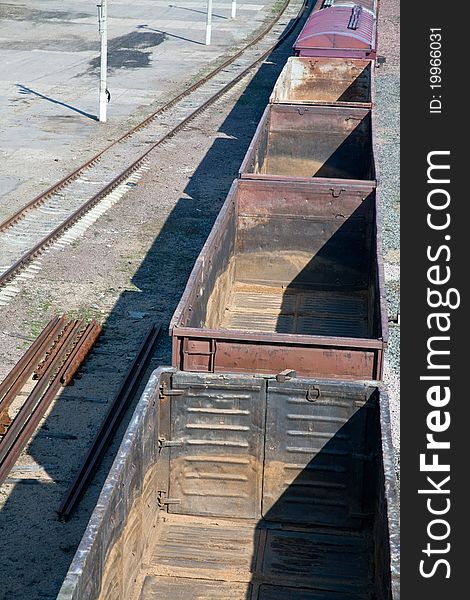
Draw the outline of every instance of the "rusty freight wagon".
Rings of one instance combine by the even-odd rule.
[[[270,103],[277,104],[326,105],[371,108],[374,96],[373,89],[373,61],[352,59],[316,58],[290,57],[283,69],[276,83],[270,98]]]
[[[380,379],[382,375],[383,357],[387,339],[387,319],[385,311],[382,266],[377,224],[375,187],[370,185],[349,183],[338,187],[307,183],[240,179],[235,181],[209,237],[196,262],[183,295],[170,324],[170,331],[173,338],[173,366],[185,371],[277,373],[291,368],[301,375],[345,379]]]
[[[240,178],[294,181],[322,181],[338,188],[347,186],[350,182],[375,184],[375,165],[373,152],[371,124],[371,110],[364,108],[296,105],[286,104],[268,104],[240,168]]]
[[[398,600],[398,536],[397,505],[387,400],[377,387],[363,384],[302,379],[292,379],[283,383],[260,376],[195,374],[164,368],[154,372],[138,404],[86,530],[58,596],[58,600],[288,600]]]

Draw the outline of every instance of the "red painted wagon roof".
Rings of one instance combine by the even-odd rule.
[[[357,29],[349,29],[348,25],[351,17],[352,7],[331,7],[313,13],[307,21],[295,43],[295,49],[310,48],[341,48],[364,49],[372,48],[375,37],[375,18],[369,13],[363,10],[360,14]]]
[[[329,7],[340,6],[352,7],[353,5],[357,5],[362,7],[366,11],[372,12],[377,17],[377,0],[327,0],[323,0],[320,5],[316,4],[314,10],[323,10]]]

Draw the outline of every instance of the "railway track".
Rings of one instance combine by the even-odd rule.
[[[126,192],[126,186],[132,186],[140,176],[150,153],[188,124],[191,120],[210,106],[246,76],[277,47],[288,40],[294,32],[302,19],[307,3],[299,0],[286,0],[279,14],[255,39],[229,59],[143,121],[59,182],[34,199],[0,224],[0,305],[8,304],[18,291],[14,281],[18,278],[32,278],[41,266],[31,263],[62,237],[67,242],[66,232],[80,221],[84,222],[83,229],[99,216],[100,206],[102,213]],[[98,215],[90,216],[89,212],[98,210]]]

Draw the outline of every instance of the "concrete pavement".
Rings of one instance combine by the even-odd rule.
[[[54,183],[150,112],[185,83],[240,43],[255,30],[272,14],[273,6],[283,4],[278,0],[252,0],[248,3],[239,2],[236,20],[230,18],[231,0],[215,0],[213,4],[213,33],[211,46],[205,46],[206,1],[202,0],[108,0],[109,69],[108,85],[111,95],[107,124],[98,123],[99,45],[96,0],[29,0],[27,5],[16,1],[0,4],[0,220]]]

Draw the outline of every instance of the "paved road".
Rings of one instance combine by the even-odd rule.
[[[46,188],[97,151],[165,96],[254,31],[271,12],[276,0],[253,0],[249,3],[239,3],[236,21],[230,18],[231,0],[215,0],[213,7],[213,44],[205,47],[206,0],[110,0],[108,4],[109,66],[108,86],[112,97],[109,106],[109,123],[104,125],[97,122],[99,73],[99,40],[96,3],[91,0],[29,0],[25,3],[16,2],[0,3],[0,53],[2,64],[0,82],[0,219]]]

